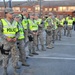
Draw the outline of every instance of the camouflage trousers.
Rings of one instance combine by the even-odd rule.
[[[37,42],[38,40],[38,45],[40,41],[40,43],[42,48],[41,47],[42,51],[44,47],[44,42],[43,31],[41,30],[39,31],[37,32],[39,32],[38,36],[37,40],[38,38]],[[38,49],[39,49],[39,48],[38,47]]]
[[[64,25],[64,37],[66,35],[67,31],[67,25]]]
[[[12,61],[12,65],[14,69],[17,65],[18,59],[19,61],[18,50],[15,42],[9,42],[6,40],[4,40],[2,44],[4,44],[4,48],[5,50],[9,50],[10,49],[9,55],[7,55],[3,54],[3,67],[6,68],[8,67],[8,64],[10,56],[11,54]]]
[[[28,37],[28,30],[25,30],[24,33],[25,38],[24,41],[26,44]]]
[[[67,29],[67,36],[70,36],[71,38],[72,32],[72,26],[68,26]]]
[[[58,39],[61,40],[62,28],[63,27],[58,27],[57,34],[57,41]]]
[[[37,49],[38,42],[37,41],[37,35],[32,35],[33,37],[33,41],[29,41],[29,46],[28,44],[29,48],[29,53],[35,53]]]
[[[20,40],[18,40],[19,45],[18,43],[19,52],[19,56],[21,61],[24,62],[25,62],[26,58],[26,54],[25,47],[24,39]]]
[[[46,34],[46,45],[52,47],[53,41],[52,35],[50,35]]]

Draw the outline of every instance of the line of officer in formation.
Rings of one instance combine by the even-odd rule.
[[[61,33],[63,32],[61,32],[64,27],[64,35],[66,35],[65,32],[66,34],[66,30],[67,28],[67,36],[71,36],[72,25],[74,21],[75,23],[75,18],[73,18],[73,21],[70,17],[62,18],[60,20],[59,16],[53,17],[54,15],[51,13],[49,13],[48,17],[43,20],[38,14],[36,14],[30,13],[28,17],[27,16],[27,9],[23,8],[21,10],[21,14],[14,14],[13,10],[10,8],[5,8],[4,12],[5,14],[5,18],[1,19],[0,22],[0,48],[2,56],[3,64],[3,75],[8,75],[7,68],[8,68],[8,64],[10,56],[11,56],[12,60],[13,70],[14,68],[14,74],[12,75],[20,75],[17,73],[17,69],[21,68],[18,65],[18,61],[21,61],[22,62],[22,66],[29,66],[26,61],[26,52],[25,48],[27,44],[28,46],[29,52],[29,56],[38,55],[37,51],[41,50],[43,51],[47,50],[45,49],[43,33],[45,30],[46,34],[46,47],[50,49],[54,48],[54,44],[55,40],[61,40]],[[40,41],[41,49],[39,49],[39,48],[39,43]]]

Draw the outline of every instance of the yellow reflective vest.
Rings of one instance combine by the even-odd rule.
[[[16,21],[13,21],[12,26],[10,22],[9,22],[5,19],[1,19],[1,20],[3,27],[3,34],[8,37],[12,38],[15,37],[16,32],[18,32],[17,23]]]
[[[37,25],[40,25],[42,21],[43,20],[39,18],[38,20],[37,18]]]
[[[73,22],[72,18],[71,20],[70,18],[68,21],[68,26],[72,26]]]
[[[28,20],[27,19],[23,19],[22,21],[22,25],[25,30],[29,29],[28,28],[27,24],[28,26]]]
[[[73,17],[73,21],[75,22],[75,17]]]
[[[21,24],[19,22],[18,27],[19,30],[18,31],[19,34],[18,37],[19,35],[18,39],[21,40],[25,38],[24,34],[24,30]]]
[[[58,23],[54,22],[54,29],[57,29],[58,27],[57,28],[57,24]]]
[[[30,30],[33,31],[37,31],[38,30],[38,26],[36,22],[34,20],[34,22],[30,19],[28,19],[29,27]]]
[[[60,25],[63,26],[64,26],[64,24],[65,18],[64,18],[60,20]]]
[[[48,20],[49,21],[53,24],[53,20],[50,18],[48,18],[44,21],[45,27],[46,30],[48,25],[49,26]]]

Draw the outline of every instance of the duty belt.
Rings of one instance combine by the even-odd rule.
[[[33,32],[37,32],[37,30],[33,30]]]

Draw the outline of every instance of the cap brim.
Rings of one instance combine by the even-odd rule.
[[[14,12],[13,12],[9,12],[7,13],[14,14]]]

